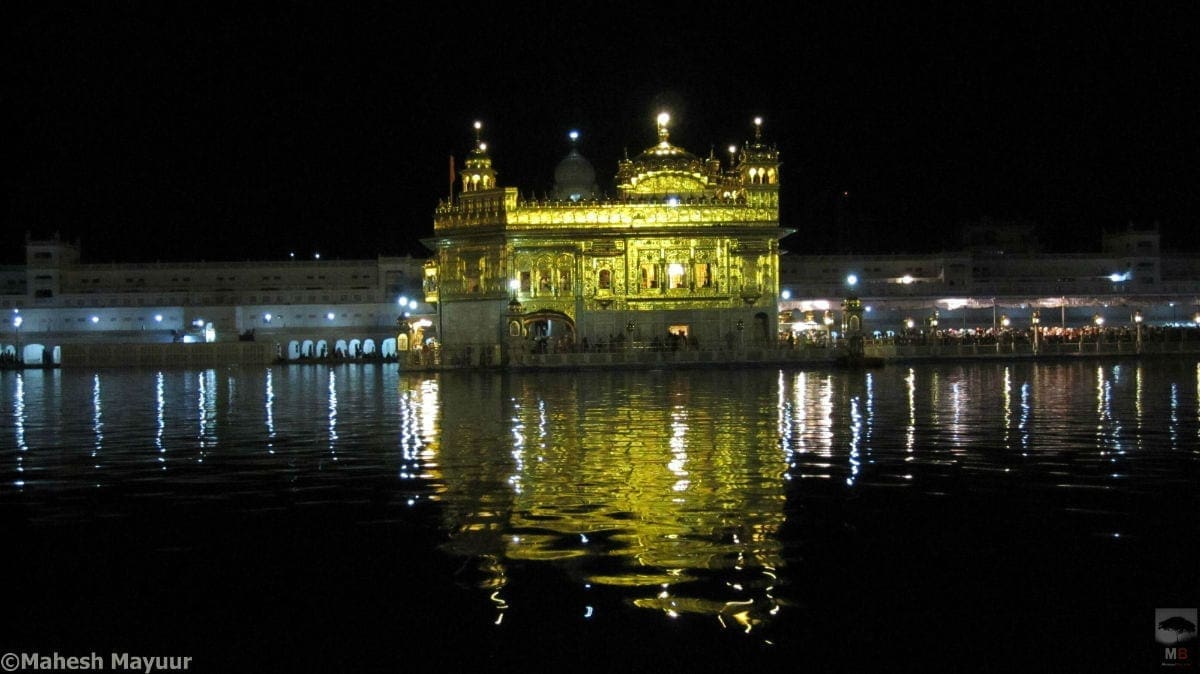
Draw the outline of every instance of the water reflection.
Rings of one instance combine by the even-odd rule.
[[[104,437],[103,432],[103,416],[101,406],[101,384],[99,374],[93,376],[93,390],[92,394],[94,443],[91,454],[92,460],[97,460],[98,455],[103,446]],[[99,470],[100,466],[98,462],[93,466]]]
[[[265,413],[266,437],[268,453],[274,454],[274,450],[276,435],[274,417],[275,394],[274,391],[274,372],[271,368],[266,370],[264,399],[265,401]]]
[[[25,437],[25,401],[24,378],[22,373],[18,372],[15,376],[15,390],[13,398],[13,409],[14,427],[17,451],[16,460],[16,466],[17,478],[14,482],[14,486],[21,488],[26,484],[23,478],[25,455],[28,449]]]
[[[777,387],[756,384],[752,392],[725,393],[721,380],[672,376],[647,388],[616,374],[588,379],[590,386],[572,377],[481,383],[467,394],[484,408],[507,407],[507,429],[470,422],[462,415],[476,411],[448,396],[444,405],[443,438],[448,526],[455,532],[447,549],[479,559],[500,622],[511,601],[505,594],[509,563],[530,561],[561,564],[580,586],[625,587],[631,604],[673,617],[689,613],[711,614],[727,624],[750,628],[779,605],[771,594],[774,582],[769,573],[781,563],[776,533],[783,520],[785,460],[777,450]],[[511,460],[499,465],[479,436],[510,436]]]
[[[328,397],[328,447],[333,461],[338,460],[337,453],[335,445],[338,438],[337,431],[337,401],[336,372],[332,371],[329,372]]]
[[[387,369],[323,366],[215,371],[0,372],[0,407],[13,422],[0,428],[0,465],[11,488],[0,499],[40,518],[78,521],[120,513],[133,502],[194,500],[236,508],[286,511],[358,502],[395,505],[382,519],[435,526],[455,569],[464,566],[500,624],[530,604],[527,584],[571,597],[570,613],[587,618],[621,610],[654,611],[666,620],[693,618],[756,634],[792,609],[804,562],[793,546],[812,543],[800,503],[904,503],[903,498],[937,499],[966,492],[1017,493],[1078,536],[1134,535],[1122,489],[1149,490],[1194,476],[1200,435],[1200,366],[1185,362],[1130,365],[1090,362],[1057,364],[1013,363],[889,367],[873,372],[779,371],[596,372],[515,376],[452,373],[418,377]]]
[[[155,397],[156,425],[154,445],[159,455],[157,460],[161,463],[165,463],[165,447],[163,439],[166,423],[165,409],[164,380],[163,372],[156,372],[155,379]],[[165,464],[163,468],[165,471]]]

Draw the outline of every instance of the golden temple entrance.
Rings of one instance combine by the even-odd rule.
[[[564,313],[552,310],[538,310],[522,316],[522,322],[526,337],[532,342],[531,350],[536,353],[544,353],[572,351],[576,349],[576,329],[574,321]]]

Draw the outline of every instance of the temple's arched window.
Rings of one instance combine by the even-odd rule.
[[[641,288],[648,289],[658,288],[657,264],[653,263],[643,263],[640,270],[641,276]]]
[[[686,277],[684,265],[679,263],[672,263],[668,265],[668,287],[673,289],[684,288],[686,284]]]

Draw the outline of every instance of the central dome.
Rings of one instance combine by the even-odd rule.
[[[671,145],[664,139],[654,146],[647,149],[634,159],[634,165],[640,172],[661,171],[680,171],[692,173],[698,173],[702,171],[703,163],[698,157],[679,147]]]
[[[617,178],[619,192],[623,198],[637,197],[668,198],[703,195],[712,190],[705,162],[689,152],[670,143],[668,126],[670,116],[663,112],[658,118],[658,143],[648,148],[632,160],[627,158],[619,162]]]

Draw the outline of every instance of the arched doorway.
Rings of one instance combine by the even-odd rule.
[[[293,340],[288,343],[286,356],[287,360],[296,360],[300,358],[301,354],[301,349],[300,342],[296,340]]]
[[[376,345],[374,340],[370,338],[365,338],[362,344],[362,352],[365,357],[369,357],[375,355],[376,349]]]
[[[537,310],[522,316],[522,322],[526,336],[531,342],[531,350],[538,353],[569,351],[575,350],[576,344],[576,333],[574,321],[564,313],[552,310]]]
[[[22,361],[27,365],[36,365],[45,364],[46,348],[40,344],[27,344],[22,351]]]
[[[754,316],[755,325],[754,334],[754,340],[757,345],[765,345],[770,343],[770,332],[768,322],[768,317],[766,313],[760,312]]]
[[[381,356],[384,358],[389,358],[397,356],[397,340],[394,338],[387,338],[382,341],[381,348]]]

